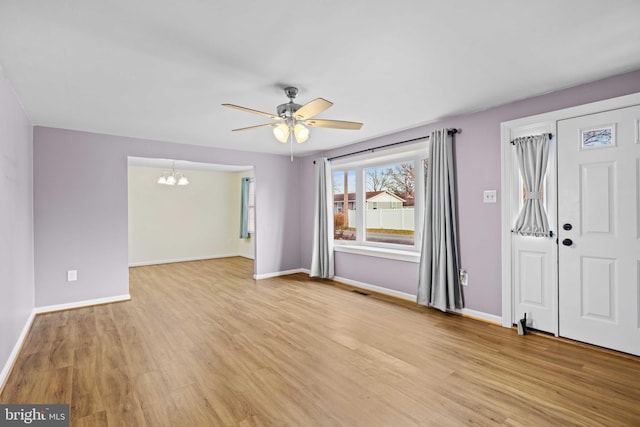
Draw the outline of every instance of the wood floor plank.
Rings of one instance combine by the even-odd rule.
[[[302,273],[255,282],[252,261],[241,258],[222,259],[130,268],[131,301],[38,315],[0,398],[0,403],[70,403],[72,426],[234,426],[239,427],[260,426],[513,426],[640,426],[640,358],[537,335],[519,336],[512,330],[373,294],[366,296],[350,291],[350,286],[310,279]]]
[[[72,418],[73,424],[77,427],[109,427],[107,412],[105,411],[101,411],[94,414],[79,418]]]

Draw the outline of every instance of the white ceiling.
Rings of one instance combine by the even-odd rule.
[[[288,154],[290,147],[274,140],[270,128],[231,133],[231,129],[269,122],[268,118],[222,107],[225,102],[274,113],[277,105],[287,101],[281,88],[289,84],[299,87],[298,104],[323,96],[336,105],[316,117],[364,122],[360,131],[312,128],[311,140],[292,148],[299,155],[353,143],[448,117],[478,110],[640,68],[640,0],[445,0],[347,1],[329,0],[312,2],[193,0],[0,0],[0,63],[34,125],[40,125],[233,149]]]

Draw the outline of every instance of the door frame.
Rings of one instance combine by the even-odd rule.
[[[640,104],[640,92],[632,94],[576,106],[508,121],[501,123],[501,188],[502,192],[501,203],[501,248],[502,272],[501,276],[502,292],[502,309],[501,322],[503,327],[511,328],[516,321],[514,317],[514,290],[512,249],[513,251],[511,227],[519,212],[513,206],[511,194],[516,190],[520,183],[515,183],[513,177],[518,176],[518,172],[510,142],[515,132],[521,133],[522,129],[548,127],[553,129],[553,137],[557,145],[563,143],[557,139],[557,121],[631,106]],[[552,193],[557,195],[557,165],[551,165],[547,172],[547,177],[556,187]],[[556,314],[558,309],[558,289],[557,270],[556,268],[554,286],[555,290],[553,303]],[[557,263],[557,247],[553,254]],[[553,223],[557,223],[557,218],[549,218]],[[557,336],[557,327],[555,332]]]

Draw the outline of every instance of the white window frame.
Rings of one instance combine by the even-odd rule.
[[[334,251],[339,252],[345,252],[384,258],[413,262],[419,262],[424,213],[424,207],[425,181],[424,176],[417,173],[424,171],[423,161],[428,160],[428,141],[424,140],[419,142],[345,158],[332,160],[332,180],[335,171],[355,170],[356,174],[356,240],[334,240]],[[370,242],[365,240],[366,232],[365,227],[366,203],[365,199],[366,189],[365,169],[413,160],[415,173],[414,206],[414,245],[407,245],[377,242]]]

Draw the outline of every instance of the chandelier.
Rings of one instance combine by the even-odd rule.
[[[177,174],[175,171],[175,162],[176,161],[172,160],[172,167],[170,172],[166,171],[162,173],[157,182],[159,184],[172,186],[176,185],[180,186],[184,186],[189,184],[189,180],[184,174],[179,172]]]

